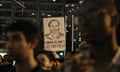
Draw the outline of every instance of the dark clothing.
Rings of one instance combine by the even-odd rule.
[[[40,71],[41,72],[61,72],[55,67],[53,67],[52,70],[46,70],[41,67],[39,67]]]
[[[120,72],[120,47],[115,54],[113,58],[111,63],[108,64],[110,65],[106,65],[100,68],[99,69],[99,70],[94,71],[97,72]]]
[[[14,72],[14,66],[12,64],[2,63],[0,65],[0,72]]]
[[[118,50],[115,54],[112,60],[113,61],[107,64],[102,64],[102,66],[97,69],[94,67],[97,67],[93,64],[94,65],[89,65],[90,71],[91,72],[120,72],[120,49],[118,49]],[[80,67],[84,67],[82,66],[78,63],[76,63],[78,62],[72,59],[74,58],[71,58],[67,60],[66,61],[64,65],[64,72],[85,72],[78,69],[82,68]],[[82,60],[81,59],[81,55],[78,56],[78,61]],[[78,55],[78,54],[77,53],[77,55]]]
[[[44,72],[40,69],[42,68],[38,65],[36,68],[31,71],[32,72]]]
[[[0,65],[0,72],[16,72],[16,70],[14,66],[10,65]],[[31,72],[50,72],[48,71],[43,71],[39,65],[38,66],[34,68]]]

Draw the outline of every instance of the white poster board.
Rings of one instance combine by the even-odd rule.
[[[66,47],[66,35],[64,21],[64,17],[54,17],[50,18],[44,18],[43,20],[43,24],[44,28],[43,26],[44,30],[44,50],[51,51],[65,51]]]

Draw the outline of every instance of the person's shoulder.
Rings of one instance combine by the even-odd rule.
[[[44,35],[45,37],[46,35],[46,37],[52,34],[49,33]]]
[[[1,63],[0,66],[0,72],[9,72],[7,71],[12,72],[14,69],[15,71],[15,68],[12,64],[8,63]]]
[[[49,34],[45,34],[44,37],[46,39],[52,40],[52,37],[50,32]]]
[[[58,39],[63,39],[63,38],[65,34],[60,32],[59,33],[59,34],[57,38]]]
[[[61,36],[64,36],[64,33],[59,32],[60,37]]]

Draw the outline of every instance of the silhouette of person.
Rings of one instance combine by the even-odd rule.
[[[80,8],[79,13],[79,17],[78,15],[79,21],[79,28],[84,42],[85,40],[86,44],[86,45],[90,45],[94,47],[91,48],[91,51],[95,53],[93,53],[95,57],[94,59],[95,61],[94,68],[95,66],[95,72],[119,72],[120,70],[119,57],[120,59],[120,50],[119,46],[117,42],[116,35],[116,28],[118,24],[119,19],[117,11],[114,3],[110,0],[85,0],[84,2],[79,5]]]
[[[119,18],[115,5],[111,0],[81,0],[84,1],[80,3],[79,6],[78,16],[79,26],[79,30],[83,39],[84,44],[82,44],[81,48],[84,52],[87,49],[91,50],[90,51],[90,55],[89,55],[90,57],[92,53],[94,57],[92,59],[94,59],[94,61],[91,69],[91,65],[89,65],[89,61],[91,61],[91,59],[86,58],[88,59],[81,60],[77,53],[74,57],[70,59],[76,59],[72,61],[70,67],[69,68],[69,72],[120,72],[120,48],[117,42],[116,35],[116,28],[118,24]],[[74,66],[75,62],[77,62],[76,65],[77,66]],[[72,67],[73,65],[73,69]]]
[[[6,34],[7,42],[6,41],[7,52],[8,56],[11,56],[9,57],[16,61],[15,65],[15,69],[16,71],[14,72],[41,72],[39,68],[40,68],[37,61],[34,56],[34,50],[36,47],[38,43],[39,37],[39,32],[37,27],[33,25],[36,25],[32,22],[25,20],[17,20],[13,22],[7,26],[6,30]]]

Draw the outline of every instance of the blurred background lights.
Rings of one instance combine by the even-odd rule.
[[[4,4],[0,3],[0,7],[4,6],[2,5]]]
[[[56,2],[56,0],[53,0],[53,2]]]
[[[83,4],[84,2],[84,0],[80,0],[79,3],[79,4]]]

